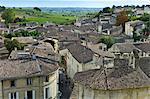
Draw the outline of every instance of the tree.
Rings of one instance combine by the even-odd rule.
[[[14,34],[11,33],[7,34],[9,33],[4,33],[4,37],[7,38],[12,39],[10,38],[14,37]]]
[[[144,13],[146,14],[142,15],[142,18],[141,16],[140,20],[145,22],[149,21],[150,15],[150,14]]]
[[[41,13],[41,9],[37,7],[32,8],[37,11],[40,11]]]
[[[104,9],[103,7],[103,13],[111,13],[112,11],[113,10],[109,7],[105,7]]]
[[[21,22],[24,20],[18,17],[17,16],[14,20],[14,23]]]
[[[111,47],[115,42],[115,39],[111,36],[102,36],[101,38],[100,36],[100,41],[98,42],[106,44],[107,45],[107,49]]]
[[[115,9],[117,7],[114,5],[113,4],[112,9]]]
[[[19,50],[22,50],[24,47],[24,45],[20,43],[16,40],[14,39],[15,40],[5,39],[4,42],[5,46],[9,52],[10,52],[16,48]]]
[[[150,18],[149,16],[149,21],[146,22],[145,27],[143,30],[143,36],[148,37],[149,37],[150,33]]]
[[[137,34],[134,30],[133,34],[133,38],[134,42],[140,41],[142,39],[141,35],[137,35]]]
[[[116,22],[117,27],[118,26],[122,25],[123,26],[123,30],[125,30],[125,24],[128,20],[128,16],[126,11],[121,11],[117,17]]]
[[[4,6],[0,6],[0,12],[4,11],[6,8]]]
[[[4,11],[1,16],[5,21],[6,24],[14,22],[15,16],[15,14],[13,10],[12,9],[8,9]]]

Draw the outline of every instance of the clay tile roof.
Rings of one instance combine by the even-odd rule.
[[[75,59],[80,63],[86,63],[92,61],[93,57],[93,53],[89,48],[85,48],[87,47],[81,45],[77,43],[73,43],[75,44],[72,44],[68,46],[67,47],[67,48]]]
[[[99,50],[99,45],[101,44],[97,44],[93,45],[92,44],[88,46],[93,52],[101,56],[106,57],[114,58],[115,57],[114,54],[108,51],[104,51],[100,49]],[[103,46],[105,46],[104,44]]]
[[[16,60],[18,61],[1,60],[3,61],[0,61],[0,72],[1,70],[0,75],[0,79],[6,79],[19,77],[26,76],[39,72],[39,69],[37,68],[36,61],[23,61],[25,62],[21,61]]]
[[[143,25],[145,23],[142,21],[133,21],[132,23],[131,21],[131,26],[135,27],[136,26]]]
[[[150,80],[140,68],[137,68],[136,70],[128,66],[126,67],[121,67],[121,66],[118,68],[107,68],[109,69],[104,68],[91,70],[86,71],[77,73],[75,74],[74,79],[76,82],[81,84],[87,87],[89,87],[93,89],[106,90],[115,90],[120,89],[135,88],[146,87],[150,86]]]
[[[52,72],[53,72],[58,69],[58,65],[50,64],[50,63],[39,60],[31,60],[27,59],[29,60],[12,60],[14,61],[8,60],[0,60],[0,80],[10,79],[14,79],[19,78],[33,76],[46,75]]]
[[[102,23],[102,28],[103,30],[107,29],[111,29],[112,27],[112,25],[108,23],[104,23],[103,25]]]
[[[136,63],[137,65],[138,66],[142,69],[145,74],[150,78],[150,57],[142,57],[144,58],[140,58],[139,61],[138,59]]]
[[[133,51],[134,49],[138,49],[132,44],[128,43],[115,43],[117,44],[113,44],[116,46],[117,46],[117,48],[121,51],[119,52],[125,53],[129,53]]]
[[[16,39],[19,43],[28,44],[32,44],[38,41],[35,40],[31,37],[13,37],[12,40]]]
[[[134,46],[141,50],[145,52],[150,52],[150,43],[135,43]]]

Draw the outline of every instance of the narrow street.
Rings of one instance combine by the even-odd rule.
[[[72,85],[71,80],[67,78],[65,73],[61,72],[63,73],[58,74],[60,75],[59,80],[59,90],[61,93],[60,99],[69,99],[72,91],[73,86],[72,88],[73,84]]]

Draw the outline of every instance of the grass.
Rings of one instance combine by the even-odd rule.
[[[21,18],[25,17],[26,21],[25,19],[25,22],[37,22],[41,24],[47,22],[51,22],[57,24],[62,24],[60,25],[65,24],[63,25],[68,24],[72,24],[76,19],[76,17],[72,16],[64,16],[60,14],[56,14],[41,12],[35,11],[31,9],[14,9],[16,16],[17,17],[23,17]]]
[[[70,24],[74,22],[75,21],[75,17],[63,17],[59,15],[58,16],[54,16],[44,17],[32,17],[26,18],[26,21],[29,22],[37,22],[43,24],[41,23],[50,22],[57,24]]]

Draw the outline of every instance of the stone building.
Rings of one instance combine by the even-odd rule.
[[[125,23],[125,34],[132,37],[133,36],[133,32],[139,33],[144,27],[144,22],[138,20],[136,21],[130,21]]]
[[[108,54],[108,53],[100,49],[92,49],[89,45],[89,47],[87,46],[83,46],[77,43],[75,43],[68,45],[66,48],[66,49],[61,50],[60,53],[65,64],[63,65],[66,65],[66,70],[69,77],[73,78],[74,74],[78,72],[85,71],[90,69],[94,69],[99,68],[104,65],[111,66],[111,65],[113,62],[113,60],[111,60],[115,57],[111,54]]]
[[[48,99],[52,98],[53,99],[57,99],[58,93],[58,84],[57,86],[58,80],[58,65],[56,64],[51,64],[47,61],[48,62],[38,59],[25,59],[21,60],[1,60],[0,63],[0,99]]]
[[[117,57],[115,58],[130,58],[128,57],[132,56],[133,52],[133,50],[137,49],[138,50],[138,48],[136,48],[133,44],[129,43],[117,43],[113,45],[112,46],[110,49],[107,50],[109,51],[113,53],[115,53],[113,54]]]
[[[76,73],[74,77],[75,83],[76,81],[74,89],[73,94],[71,99],[149,99],[150,97],[150,81],[149,77],[145,74],[139,66],[138,66],[135,68],[131,67],[125,60],[118,60],[114,66],[113,68],[106,68],[94,69],[86,71]],[[118,65],[116,64],[119,63]]]

